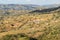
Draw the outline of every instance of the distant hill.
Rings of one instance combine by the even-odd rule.
[[[27,4],[25,6],[23,3],[22,5],[16,4],[0,4],[0,10],[8,10],[12,9],[13,10],[31,10],[36,9],[36,7],[40,6],[38,5]]]
[[[49,5],[43,5],[43,7],[48,8],[52,8],[60,6],[60,4],[51,4]]]
[[[40,9],[51,8],[60,6],[60,4],[56,4],[48,5],[42,5],[44,6],[39,5],[29,4],[0,4],[0,10],[33,10]]]

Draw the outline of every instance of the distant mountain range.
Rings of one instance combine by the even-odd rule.
[[[36,7],[40,6],[39,5],[35,5],[29,4],[26,5],[22,4],[23,5],[15,4],[0,4],[0,10],[11,10],[9,9],[18,10],[31,10],[36,9]]]
[[[60,6],[60,4],[56,4],[55,6],[55,4],[51,5],[45,5],[43,6],[30,4],[21,4],[23,5],[17,4],[0,4],[0,10],[12,10],[10,9],[15,10],[34,10],[42,8],[49,8],[56,7]]]

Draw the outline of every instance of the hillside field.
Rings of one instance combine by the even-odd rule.
[[[21,11],[9,11],[2,14],[3,11],[0,10],[0,40],[60,40],[60,12],[58,11],[51,12],[47,13],[29,13],[25,11],[19,12]]]

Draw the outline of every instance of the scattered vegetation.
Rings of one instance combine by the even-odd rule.
[[[19,12],[19,11],[14,14],[15,11],[8,11],[3,14],[1,14],[0,19],[0,40],[60,40],[60,12],[56,11],[54,12],[50,12],[46,14],[44,13],[45,14],[39,13],[30,13],[32,14],[25,12],[27,13],[23,12]],[[22,13],[23,13],[23,14],[22,15]],[[5,16],[5,14],[6,14],[6,15]]]

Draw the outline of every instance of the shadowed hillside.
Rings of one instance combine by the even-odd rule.
[[[28,13],[32,13],[39,12],[37,13],[42,12],[40,13],[49,12],[55,11],[59,9],[60,12],[60,5],[59,7],[51,8],[39,10],[35,10]]]

